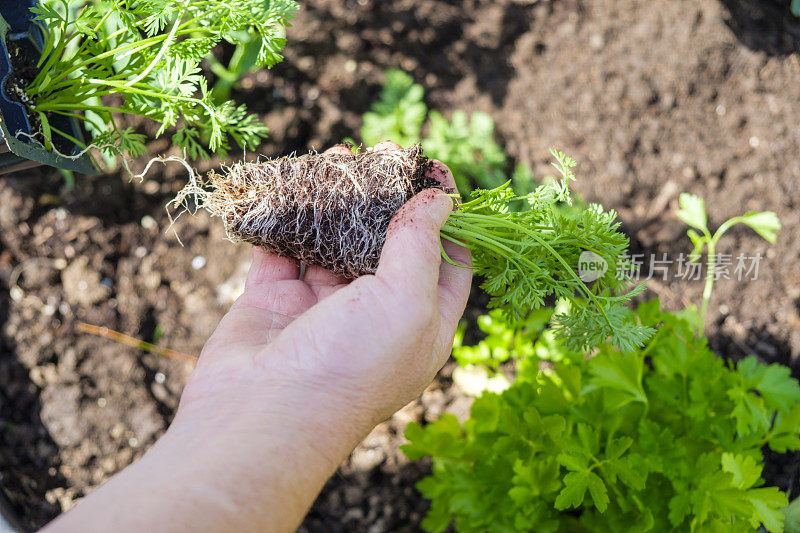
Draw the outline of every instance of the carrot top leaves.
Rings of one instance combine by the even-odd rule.
[[[181,125],[171,141],[194,158],[207,155],[207,148],[223,156],[231,140],[241,147],[255,148],[267,132],[266,128],[243,107],[230,102],[214,103],[198,64],[221,41],[236,43],[243,32],[260,40],[258,65],[272,66],[282,59],[280,52],[285,43],[285,28],[299,7],[294,0],[53,0],[44,0],[39,7],[33,8],[37,22],[46,29],[46,42],[36,77],[25,88],[32,102],[31,112],[41,119],[45,147],[52,145],[52,135],[67,135],[51,125],[49,118],[55,114],[73,117],[82,121],[95,138],[94,143],[111,156],[126,152],[136,156],[144,152],[143,137],[117,127],[113,118],[119,114],[144,116],[161,124],[158,136],[170,127]],[[113,94],[119,99],[103,99]]]
[[[464,203],[450,217],[441,232],[443,238],[465,244],[471,250],[475,272],[484,278],[482,287],[491,297],[490,306],[498,308],[515,321],[546,305],[549,299],[564,299],[570,302],[569,311],[556,316],[553,320],[559,335],[574,349],[587,349],[610,339],[613,344],[625,352],[643,345],[653,332],[652,328],[638,324],[624,303],[644,289],[642,284],[627,292],[629,264],[625,257],[629,241],[618,229],[615,211],[606,211],[595,203],[582,210],[564,209],[563,205],[572,203],[569,181],[573,179],[574,160],[559,151],[551,151],[557,161],[554,165],[562,176],[562,182],[541,185],[528,195],[517,196],[510,187],[510,181],[494,189],[473,191],[471,200]],[[587,284],[579,274],[578,265],[582,255],[588,251],[595,262],[606,268]],[[527,202],[527,209],[513,211],[509,206],[515,202]]]

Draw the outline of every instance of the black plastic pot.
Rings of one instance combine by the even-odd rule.
[[[31,135],[33,133],[25,106],[11,98],[7,92],[7,83],[14,67],[9,51],[10,46],[16,48],[35,64],[41,56],[43,45],[42,30],[31,19],[30,7],[36,5],[36,0],[0,0],[0,174],[41,165],[47,165],[86,174],[94,174],[96,170],[89,156],[85,154],[78,158],[65,157],[59,154],[74,155],[80,153],[80,148],[72,142],[60,137],[54,139],[55,151],[48,151],[21,133]],[[55,127],[82,141],[83,134],[76,120],[61,116],[55,116],[50,119]]]

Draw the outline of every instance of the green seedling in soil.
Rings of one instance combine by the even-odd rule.
[[[475,112],[469,116],[462,110],[454,111],[449,121],[440,113],[433,111],[429,114],[424,99],[424,88],[415,83],[410,75],[400,70],[393,69],[386,72],[386,81],[378,99],[364,116],[361,131],[362,141],[369,146],[388,139],[405,147],[421,142],[428,156],[445,162],[453,173],[458,188],[462,191],[469,191],[475,187],[490,189],[500,186],[506,181],[508,158],[494,138],[495,124],[487,113]],[[525,163],[520,162],[515,167],[513,177],[514,189],[521,194],[527,194],[534,189],[533,175]],[[427,136],[423,138],[423,130],[427,130]]]
[[[694,246],[689,258],[693,262],[699,261],[705,249],[708,259],[706,277],[698,324],[699,334],[703,334],[708,307],[713,290],[714,282],[716,278],[717,256],[717,245],[721,237],[732,227],[740,223],[749,226],[768,242],[774,244],[781,226],[776,214],[771,211],[759,212],[751,211],[741,216],[734,217],[726,221],[712,234],[708,227],[706,209],[704,200],[694,195],[684,193],[679,196],[680,209],[676,213],[679,218],[691,228],[687,233]]]
[[[469,183],[480,188],[492,188],[505,181],[506,177],[505,169],[507,165],[506,155],[494,139],[494,121],[487,113],[474,112],[469,116],[462,110],[455,110],[449,121],[437,111],[433,111],[429,116],[428,135],[423,141],[426,150],[433,158],[448,162],[454,175],[458,176],[457,185],[464,188]]]
[[[38,121],[42,143],[50,149],[54,135],[60,135],[85,148],[84,144],[52,126],[50,119],[55,114],[79,119],[93,135],[92,144],[111,156],[126,153],[133,156],[145,154],[144,135],[118,127],[115,119],[119,114],[145,117],[161,124],[156,136],[164,134],[168,128],[178,126],[171,142],[193,158],[208,156],[208,149],[223,156],[233,140],[240,147],[254,149],[268,130],[242,106],[215,102],[198,65],[214,46],[223,41],[238,44],[244,31],[258,46],[257,65],[272,66],[282,59],[280,52],[285,43],[285,29],[299,6],[292,0],[146,0],[134,2],[127,0],[46,0],[32,10],[47,34],[43,55],[36,68],[16,73],[15,78],[25,94],[31,115]]]
[[[360,133],[363,142],[369,146],[388,140],[404,146],[408,146],[421,142],[422,128],[427,116],[427,107],[424,101],[424,90],[422,86],[413,82],[412,77],[400,70],[392,69],[386,72],[386,80],[378,99],[371,107],[370,111],[364,114],[362,126]]]
[[[495,309],[477,319],[477,327],[485,336],[477,345],[465,345],[463,341],[465,325],[461,324],[454,340],[452,355],[460,366],[480,365],[493,375],[499,371],[502,365],[512,358],[521,359],[534,355],[534,345],[549,323],[555,310],[545,307],[532,312],[522,320],[510,321],[499,310]]]
[[[508,182],[491,190],[475,190],[471,200],[459,204],[441,230],[441,238],[468,246],[472,253],[474,271],[483,278],[482,288],[491,296],[490,305],[509,317],[520,318],[545,305],[550,298],[570,300],[569,310],[554,317],[557,330],[572,348],[584,349],[609,339],[622,350],[636,349],[651,335],[653,329],[637,324],[623,304],[643,289],[642,285],[626,293],[627,281],[618,276],[629,239],[618,231],[615,212],[606,212],[597,204],[575,211],[560,209],[560,205],[573,201],[568,184],[573,178],[574,161],[560,152],[553,152],[563,180],[541,186],[528,195],[516,196]],[[409,198],[424,188],[440,186],[426,174],[431,163],[418,145],[411,148],[353,154],[310,154],[306,156],[235,164],[221,174],[213,173],[205,180],[195,176],[174,201],[174,205],[184,205],[187,199],[223,219],[229,239],[254,243],[274,253],[328,268],[348,278],[375,273],[390,219]],[[575,272],[580,254],[589,250],[605,261],[608,268],[590,287]],[[513,202],[525,202],[527,209],[513,212],[508,206]],[[444,252],[444,260],[453,262]]]

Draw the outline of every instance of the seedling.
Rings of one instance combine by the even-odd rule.
[[[705,249],[708,260],[705,284],[699,319],[699,335],[703,334],[707,311],[716,277],[717,258],[716,249],[718,242],[725,232],[735,225],[740,223],[749,226],[768,242],[774,244],[781,226],[776,214],[771,211],[759,212],[751,211],[741,216],[731,218],[725,222],[712,234],[707,225],[707,215],[704,200],[694,195],[684,193],[679,196],[680,209],[676,213],[679,218],[693,229],[689,229],[687,233],[694,246],[690,256],[690,261],[697,262]]]
[[[626,281],[615,276],[629,240],[617,230],[616,215],[595,204],[574,213],[559,209],[559,204],[572,202],[568,182],[573,179],[574,160],[559,152],[553,152],[564,181],[540,186],[530,195],[516,196],[508,182],[492,190],[475,190],[472,199],[457,206],[441,231],[443,239],[466,245],[472,252],[474,271],[484,279],[482,287],[492,298],[490,305],[501,310],[507,317],[520,318],[545,305],[549,298],[564,298],[571,302],[570,310],[555,317],[557,331],[576,349],[588,348],[609,338],[624,351],[634,349],[646,340],[653,331],[633,321],[623,304],[644,287],[625,293]],[[234,164],[222,174],[211,173],[206,181],[194,176],[172,205],[182,205],[188,199],[223,220],[229,239],[257,244],[272,252],[325,267],[350,278],[375,272],[390,219],[409,198],[422,189],[439,185],[426,176],[430,163],[418,145],[408,149],[348,154],[311,154],[300,157]],[[606,260],[608,270],[588,287],[574,270],[582,251],[589,250]],[[511,211],[508,204],[522,201],[529,206],[525,211]],[[443,259],[466,269],[451,260],[443,251]]]
[[[162,135],[170,127],[179,126],[171,142],[194,158],[208,155],[208,149],[223,156],[233,140],[240,147],[255,148],[267,132],[266,128],[243,107],[230,102],[216,103],[211,97],[206,80],[200,73],[199,63],[218,42],[227,41],[236,44],[243,31],[257,39],[259,46],[257,61],[259,65],[272,66],[281,60],[280,50],[285,44],[284,29],[298,8],[293,0],[150,0],[132,2],[125,0],[48,0],[32,10],[46,33],[43,54],[33,74],[19,73],[18,85],[30,113],[38,122],[37,137],[46,148],[51,149],[58,138],[65,138],[84,148],[88,145],[57,127],[53,118],[61,115],[81,121],[94,136],[92,144],[110,155],[127,153],[133,157],[145,153],[144,136],[130,128],[119,128],[114,118],[121,114],[142,116],[161,124],[156,135]]]
[[[410,75],[400,70],[393,69],[386,71],[386,80],[378,100],[371,107],[370,111],[364,114],[362,127],[360,132],[363,142],[368,145],[373,145],[382,141],[389,140],[404,146],[416,144],[421,141],[422,127],[425,122],[428,110],[424,100],[424,88],[414,82]]]
[[[428,156],[446,162],[453,174],[459,190],[468,191],[474,188],[492,189],[501,185],[506,181],[507,156],[494,138],[495,128],[494,122],[488,114],[476,111],[470,115],[461,110],[454,111],[449,121],[437,111],[428,112],[424,99],[424,88],[415,83],[410,75],[400,70],[393,69],[386,72],[386,81],[379,98],[364,116],[361,131],[361,139],[369,146],[388,139],[405,147],[421,142]],[[514,170],[513,181],[515,190],[522,195],[533,190],[534,184],[530,170],[524,163],[518,163]],[[427,136],[423,138],[422,131],[427,130]]]

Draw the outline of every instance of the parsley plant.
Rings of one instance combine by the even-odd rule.
[[[566,348],[549,330],[524,333],[537,339],[517,365],[517,380],[501,394],[485,393],[474,401],[470,418],[463,425],[450,413],[426,427],[409,424],[403,449],[410,460],[433,456],[433,474],[418,484],[418,489],[433,502],[423,525],[429,531],[444,531],[453,521],[458,532],[492,531],[583,532],[635,531],[669,532],[702,531],[750,532],[762,525],[772,533],[784,532],[784,511],[788,497],[776,487],[763,487],[763,446],[782,453],[800,448],[800,386],[784,365],[763,365],[751,356],[734,365],[717,358],[702,337],[696,337],[693,321],[687,314],[662,312],[657,301],[639,305],[636,315],[643,324],[661,328],[642,350],[622,354],[607,343],[599,347],[592,359]],[[498,353],[495,344],[487,352]]]
[[[429,112],[424,100],[424,88],[415,83],[410,75],[400,70],[393,69],[386,72],[386,80],[379,98],[364,116],[361,131],[362,141],[369,146],[388,139],[406,147],[421,142],[427,156],[444,161],[452,171],[458,187],[461,191],[468,191],[476,187],[491,189],[502,185],[506,180],[507,156],[494,138],[495,124],[487,113],[475,112],[469,115],[462,110],[454,111],[449,121],[436,111]],[[514,189],[523,194],[531,191],[534,183],[529,168],[523,163],[519,163],[513,171]],[[427,130],[427,135],[423,137],[423,130]]]
[[[716,357],[702,335],[698,310],[693,306],[677,313],[660,311],[658,300],[639,305],[635,315],[639,326],[659,329],[641,348],[623,353],[610,343],[601,341],[590,358],[560,337],[557,328],[562,308],[575,305],[562,300],[553,312],[546,308],[514,321],[495,310],[477,322],[487,336],[475,346],[463,346],[458,337],[453,352],[464,372],[452,376],[473,390],[482,386],[469,371],[483,369],[483,393],[473,404],[470,417],[463,425],[451,414],[423,428],[414,422],[407,427],[405,453],[411,459],[433,456],[433,475],[419,482],[418,489],[433,502],[423,525],[428,531],[442,531],[454,522],[456,531],[578,531],[587,533],[616,531],[669,532],[698,531],[750,532],[762,526],[772,533],[797,530],[800,499],[789,505],[787,495],[775,487],[765,487],[762,477],[764,447],[780,453],[800,450],[800,385],[781,364],[764,365],[751,355],[735,364]],[[706,246],[711,257],[721,235],[735,223],[745,223],[772,243],[780,226],[773,212],[751,213],[726,221],[713,235],[708,229],[704,202],[695,196],[681,195],[679,217],[702,234],[690,229],[696,258]],[[501,380],[500,364],[516,358],[516,378],[512,384]],[[703,310],[713,288],[714,268],[711,264]]]

